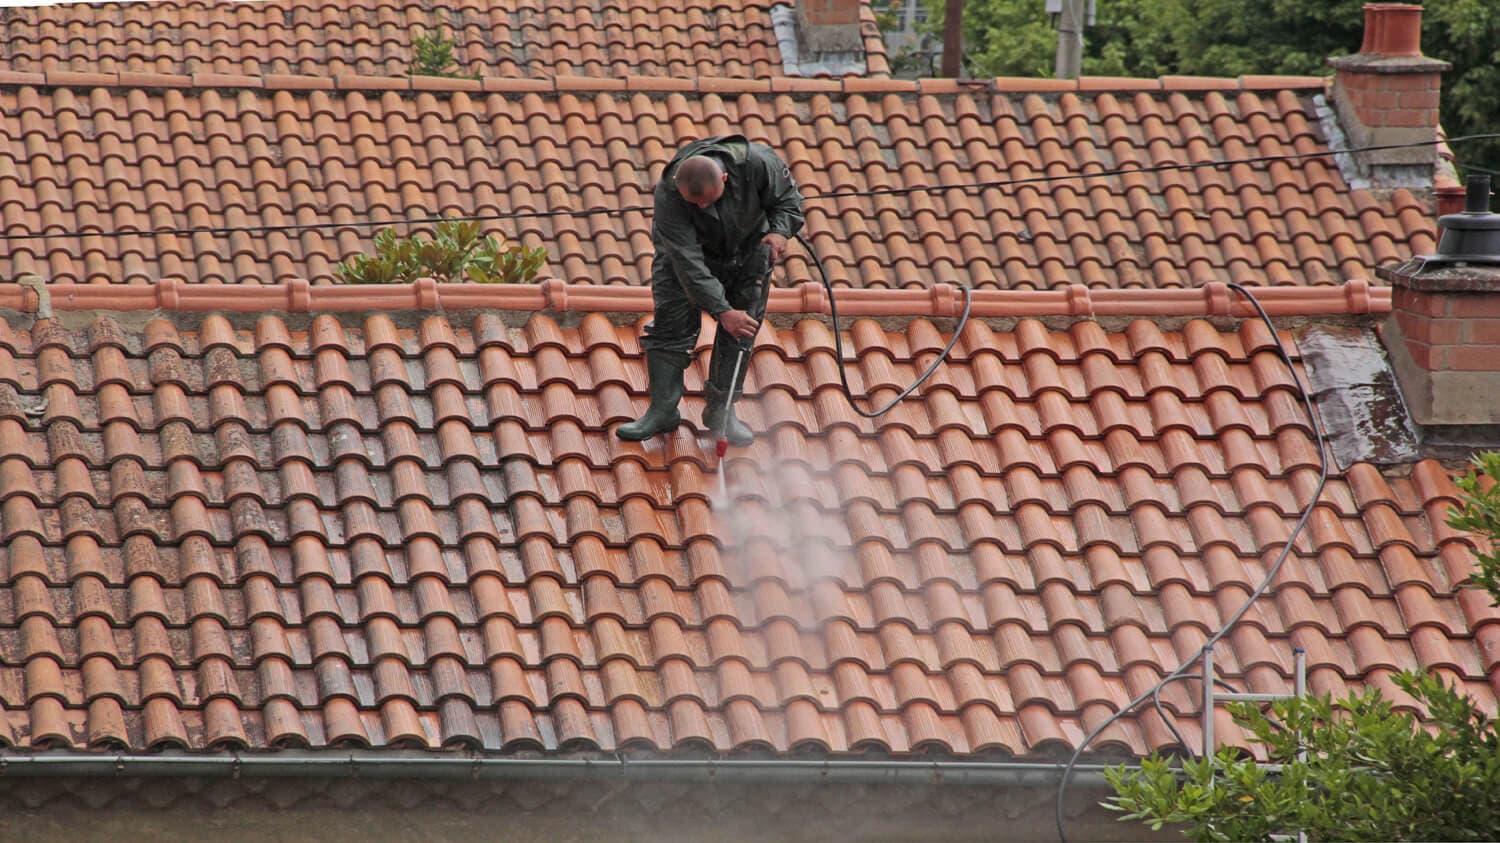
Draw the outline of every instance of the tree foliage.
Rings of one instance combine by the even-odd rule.
[[[533,280],[546,263],[546,249],[510,244],[495,236],[481,236],[479,223],[470,221],[444,221],[436,226],[432,236],[425,238],[418,234],[400,238],[390,227],[376,233],[374,254],[357,255],[339,265],[336,272],[342,282],[354,284],[405,283],[430,276],[440,282],[519,283]]]
[[[1226,748],[1211,759],[1187,760],[1180,771],[1159,756],[1148,759],[1137,773],[1116,767],[1105,774],[1117,795],[1104,804],[1130,820],[1143,820],[1154,829],[1181,824],[1187,837],[1196,841],[1265,841],[1303,829],[1311,841],[1475,841],[1500,839],[1500,740],[1493,722],[1471,700],[1436,677],[1400,674],[1394,681],[1427,709],[1428,729],[1410,712],[1399,712],[1372,689],[1335,702],[1325,695],[1273,702],[1269,718],[1249,702],[1229,704],[1232,716],[1282,769],[1277,773]]]
[[[1425,5],[1423,41],[1424,53],[1453,63],[1453,69],[1443,77],[1442,121],[1451,137],[1465,134],[1500,132],[1500,47],[1500,8],[1491,0],[1430,0]],[[1475,165],[1485,171],[1500,168],[1500,141],[1489,140],[1458,147],[1454,150],[1460,162]]]
[[[1454,528],[1471,532],[1479,538],[1482,545],[1477,554],[1477,569],[1471,577],[1472,586],[1486,590],[1491,597],[1493,606],[1500,606],[1500,452],[1491,451],[1475,455],[1472,460],[1473,470],[1456,481],[1463,495],[1462,507],[1452,510],[1447,523]]]
[[[1153,77],[1164,75],[1330,74],[1325,58],[1357,52],[1363,36],[1363,0],[1260,0],[1097,0],[1096,23],[1085,32],[1084,75]],[[1491,0],[1426,0],[1423,22],[1423,53],[1454,63],[1445,77],[1441,119],[1450,136],[1500,131],[1500,5]],[[1040,0],[966,0],[964,16],[964,68],[970,76],[1052,76],[1057,36]],[[1500,170],[1500,141],[1480,141],[1454,148],[1460,162]],[[927,0],[930,21],[922,27],[929,35],[942,32],[943,0]]]

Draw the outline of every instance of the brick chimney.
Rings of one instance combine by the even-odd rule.
[[[1413,258],[1401,264],[1378,268],[1375,274],[1393,285],[1393,313],[1380,330],[1412,419],[1422,426],[1424,441],[1493,442],[1500,437],[1500,214],[1490,213],[1490,177],[1473,175],[1468,178],[1465,211],[1442,217],[1442,232],[1437,254]]]
[[[863,51],[863,40],[860,21],[861,0],[796,0],[795,6],[799,45],[803,53],[850,53]]]
[[[1333,101],[1351,147],[1434,141],[1436,137],[1442,73],[1451,68],[1450,63],[1422,56],[1420,44],[1422,6],[1392,3],[1365,4],[1365,29],[1360,53],[1326,60],[1336,71],[1333,84]],[[1376,187],[1431,187],[1437,144],[1360,153],[1355,157],[1362,172]]]

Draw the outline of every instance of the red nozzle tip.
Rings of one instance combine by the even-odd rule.
[[[728,443],[727,439],[719,439],[716,444],[716,456],[720,459],[724,458],[727,452],[729,443]]]

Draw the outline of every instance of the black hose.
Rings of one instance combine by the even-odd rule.
[[[1319,457],[1319,478],[1310,498],[1282,548],[1260,584],[1221,627],[1205,643],[1204,648],[1210,647],[1227,636],[1237,625],[1258,599],[1267,591],[1293,550],[1298,537],[1306,526],[1323,492],[1329,477],[1329,461],[1326,438],[1317,416],[1309,393],[1269,316],[1253,293],[1238,283],[1228,283],[1228,288],[1247,299],[1270,332],[1275,343],[1277,355],[1290,373],[1313,430]],[[1076,748],[1064,767],[1055,802],[1055,824],[1060,843],[1067,843],[1064,812],[1065,796],[1073,770],[1089,745],[1107,728],[1146,701],[1151,700],[1158,703],[1158,711],[1164,713],[1158,702],[1161,688],[1183,676],[1202,654],[1201,648],[1197,654],[1183,662],[1148,691],[1132,700],[1090,731]],[[1182,742],[1181,734],[1172,727],[1173,734]]]
[[[834,289],[823,265],[807,239],[800,232],[796,238],[816,266],[828,295],[837,362],[842,391],[852,410],[860,416],[873,419],[888,412],[930,378],[947,358],[959,339],[969,320],[972,304],[972,288],[958,284],[964,295],[964,308],[950,340],[925,372],[880,409],[866,411],[858,406],[848,381]]]

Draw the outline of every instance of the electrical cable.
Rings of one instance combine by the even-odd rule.
[[[1148,699],[1157,698],[1161,688],[1182,676],[1201,657],[1203,650],[1214,645],[1229,634],[1260,597],[1266,592],[1293,550],[1298,537],[1307,524],[1322,495],[1327,482],[1329,461],[1325,436],[1317,418],[1309,393],[1270,318],[1255,296],[1242,285],[1230,282],[1227,286],[1247,299],[1270,331],[1279,357],[1287,368],[1297,389],[1315,435],[1320,464],[1318,483],[1278,556],[1259,585],[1221,628],[1208,639],[1196,654],[1186,660],[1148,691],[1142,694],[1117,711],[1087,734],[1065,765],[1058,789],[1055,807],[1055,821],[1060,843],[1067,843],[1064,813],[1065,796],[1071,775],[1086,748],[1105,730]]]
[[[1156,685],[1152,692],[1152,700],[1153,706],[1165,725],[1185,751],[1189,749],[1186,740],[1171,721],[1161,699],[1161,693],[1167,683],[1163,682]],[[1236,687],[1223,679],[1217,677],[1213,680],[1215,685],[1224,689],[1231,693],[1238,693]],[[1174,677],[1170,681],[1178,681],[1197,678],[1185,673]],[[1263,703],[1263,708],[1270,703]],[[1279,727],[1280,723],[1274,724]]]
[[[821,261],[806,238],[799,232],[796,237],[816,266],[828,295],[837,364],[842,392],[852,410],[862,417],[872,419],[887,413],[928,380],[947,359],[949,354],[960,338],[970,318],[973,290],[965,285],[957,285],[964,293],[964,307],[950,339],[930,366],[915,380],[881,408],[874,410],[864,410],[857,405],[848,380],[839,324],[839,319],[834,288]]]
[[[610,216],[654,210],[649,204],[612,208],[562,209],[411,218],[397,218],[342,222],[289,223],[247,226],[219,226],[59,232],[32,232],[0,234],[0,242],[9,242],[94,237],[222,235],[255,232],[295,232],[325,229],[336,231],[399,225],[427,225],[448,222],[475,222],[563,217]],[[943,184],[906,187],[822,192],[805,196],[803,201],[884,196],[897,196],[953,190],[970,192],[987,189],[1143,173],[1181,171],[1342,155],[1354,153],[1429,146],[1440,143],[1455,144],[1469,141],[1500,138],[1500,133],[1487,133],[1397,144],[1385,144],[1302,153],[1292,153],[1190,163],[1123,167],[1112,169],[989,181],[957,185]]]
[[[1159,683],[1153,690],[1152,700],[1154,708],[1166,727],[1172,734],[1179,745],[1186,751],[1190,751],[1186,740],[1172,722],[1161,700],[1160,691],[1164,688],[1166,683]],[[1231,683],[1221,678],[1215,677],[1214,682],[1215,686],[1222,688],[1231,693],[1238,693],[1238,689]],[[1185,673],[1174,677],[1169,681],[1179,681],[1199,678]]]
[[[1152,700],[1153,706],[1166,727],[1184,751],[1190,751],[1189,746],[1185,738],[1171,721],[1160,697],[1160,691],[1168,684],[1164,682],[1157,685],[1154,689]],[[1235,692],[1235,687],[1223,679],[1215,678],[1214,684],[1231,692]],[[1170,681],[1182,681],[1197,678],[1185,673],[1174,677]]]

